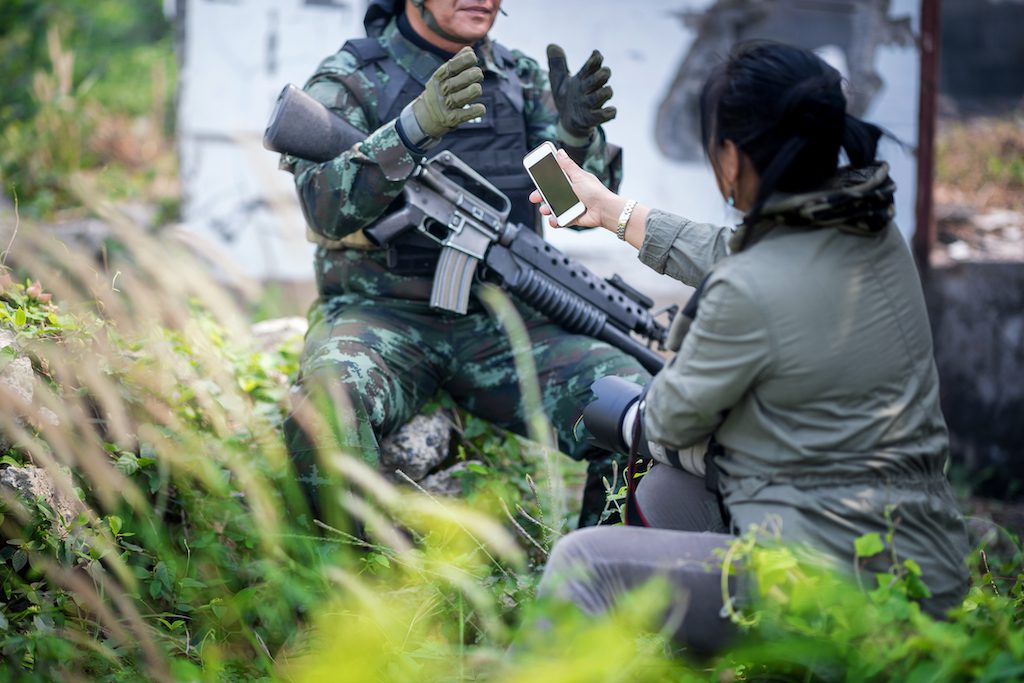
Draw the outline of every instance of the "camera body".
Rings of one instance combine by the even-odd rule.
[[[595,398],[583,409],[582,421],[590,435],[589,442],[601,449],[616,452],[631,452],[635,442],[638,455],[642,458],[655,460],[703,477],[706,472],[707,444],[702,444],[681,450],[668,448],[647,439],[644,424],[645,398],[649,385],[644,386],[615,376],[608,376],[596,380],[590,387]]]

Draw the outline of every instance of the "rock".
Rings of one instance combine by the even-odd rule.
[[[30,361],[27,357],[22,356],[12,359],[0,372],[0,380],[10,391],[27,405],[31,404],[34,394],[34,372]]]
[[[419,414],[381,442],[380,471],[390,481],[400,484],[408,483],[407,479],[396,472],[400,471],[417,483],[448,458],[452,431],[453,417],[449,411],[442,410],[429,415]],[[263,321],[252,326],[251,330],[256,348],[264,352],[270,352],[281,347],[291,338],[304,335],[308,326],[307,319],[300,317],[287,317]]]
[[[1004,210],[999,210],[973,216],[973,223],[980,229],[987,232],[1002,230],[1006,228],[1024,226],[1024,215],[1014,211]]]
[[[479,463],[479,461],[470,460],[458,463],[428,476],[418,483],[427,492],[437,495],[456,497],[462,495],[462,486],[459,474],[466,471],[470,463]]]
[[[937,204],[934,209],[936,222],[940,225],[945,224],[967,224],[971,223],[977,213],[973,208],[965,204],[956,203],[952,203]]]
[[[0,354],[0,404],[7,410],[14,410],[18,424],[27,424],[37,430],[46,425],[59,425],[59,417],[45,406],[34,405],[35,391],[35,375],[30,359],[20,354],[15,335],[8,330],[0,329],[0,351],[9,347],[14,349],[15,357],[3,366],[3,360],[8,356]],[[11,445],[1,432],[0,435],[0,451],[6,450]]]
[[[48,226],[48,230],[59,240],[68,245],[75,253],[86,254],[101,260],[106,242],[116,237],[108,224],[99,219],[91,217],[79,219],[63,221]]]
[[[415,481],[419,481],[448,457],[453,422],[452,417],[447,411],[442,410],[429,415],[417,415],[393,434],[384,440],[381,445],[380,465],[382,471],[389,479],[403,481],[401,477],[394,474],[396,470],[400,470]]]
[[[972,251],[970,247],[965,241],[958,240],[948,245],[947,252],[949,258],[955,261],[961,261],[969,259],[972,255]]]
[[[44,469],[34,466],[10,467],[0,470],[0,486],[6,487],[23,497],[33,501],[40,498],[53,510],[60,522],[55,527],[62,539],[67,536],[68,527],[83,507],[79,500],[64,496],[56,485],[52,476]]]
[[[308,327],[308,321],[302,317],[290,317],[271,319],[254,324],[251,329],[256,348],[263,352],[271,352],[278,349],[291,338],[304,336]]]
[[[5,410],[16,410],[17,414],[23,414],[31,404],[34,392],[34,376],[30,360],[20,354],[14,333],[0,327],[0,386],[0,405]],[[7,450],[10,446],[9,440],[0,431],[0,451]],[[9,347],[15,350],[15,357],[3,364],[10,357],[3,351]]]

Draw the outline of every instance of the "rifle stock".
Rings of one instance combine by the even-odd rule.
[[[588,335],[607,342],[633,356],[652,373],[659,371],[665,361],[650,345],[662,348],[668,328],[659,323],[649,309],[654,303],[615,276],[609,280],[601,279],[580,263],[560,252],[527,227],[507,222],[512,205],[506,196],[452,153],[445,151],[422,163],[408,179],[403,192],[404,206],[363,231],[370,241],[384,247],[412,228],[437,242],[441,249],[432,289],[430,306],[459,313],[467,312],[471,288],[481,262],[485,263],[487,275],[513,294],[571,332]],[[333,159],[367,136],[291,83],[280,94],[263,137],[266,149],[320,163]],[[646,345],[632,336],[632,332],[647,340]]]
[[[319,163],[335,158],[355,144],[365,139],[367,134],[349,123],[293,84],[288,84],[282,90],[277,99],[263,137],[263,144],[266,149]]]

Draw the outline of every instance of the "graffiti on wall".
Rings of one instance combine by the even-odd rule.
[[[851,113],[861,117],[868,109],[885,82],[875,66],[879,47],[893,45],[908,47],[915,44],[909,17],[890,16],[890,0],[718,0],[702,11],[685,10],[677,13],[684,26],[695,35],[694,42],[680,64],[670,85],[658,108],[655,136],[660,151],[669,158],[680,161],[696,161],[703,157],[699,135],[699,90],[711,70],[737,42],[752,39],[769,39],[830,53],[827,57],[838,56],[842,64],[836,65],[847,77],[847,94]]]

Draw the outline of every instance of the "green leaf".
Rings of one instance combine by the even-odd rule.
[[[880,534],[876,532],[872,532],[861,536],[854,541],[856,557],[863,558],[868,558],[879,554],[885,549]]]
[[[22,570],[27,563],[27,555],[24,550],[18,549],[14,554],[12,560],[12,565],[15,571],[18,572]]]
[[[17,327],[23,327],[26,323],[26,312],[23,307],[19,307],[15,313],[13,324]]]
[[[161,561],[156,564],[154,571],[154,576],[163,586],[169,589],[173,588],[173,579],[165,562]]]
[[[483,435],[488,431],[489,427],[486,422],[477,418],[469,418],[464,431],[464,438],[469,439],[473,439]]]
[[[370,559],[377,564],[385,568],[390,568],[390,562],[388,558],[382,554],[376,553],[372,555],[371,554]]]
[[[467,469],[472,472],[479,474],[489,474],[489,469],[485,466],[477,462],[471,461],[467,463]]]
[[[115,536],[119,533],[122,527],[123,522],[121,518],[114,515],[110,515],[107,519],[109,525],[112,532]]]
[[[907,591],[907,593],[911,598],[920,599],[931,597],[931,593],[929,589],[917,575],[910,575],[904,578]]]
[[[122,452],[113,465],[125,476],[130,476],[137,472],[139,468],[137,457],[132,453],[126,452]]]

